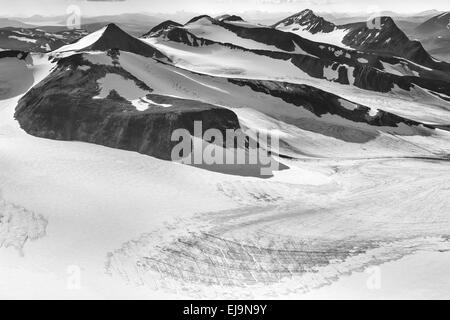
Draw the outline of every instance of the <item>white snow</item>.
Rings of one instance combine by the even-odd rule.
[[[233,32],[220,26],[214,24],[210,21],[206,19],[201,19],[197,21],[186,25],[183,28],[200,38],[203,38],[211,40],[222,43],[228,43],[236,45],[242,47],[250,49],[260,50],[281,51],[274,46],[268,45],[249,39],[242,38]]]
[[[0,59],[0,186],[1,193],[0,215],[19,228],[11,230],[1,223],[0,238],[17,244],[28,235],[39,235],[34,241],[24,243],[21,257],[15,246],[0,249],[0,298],[199,298],[232,298],[367,297],[427,297],[448,298],[448,254],[436,251],[449,249],[449,243],[439,236],[449,233],[450,190],[446,187],[450,171],[449,162],[399,158],[429,156],[450,150],[450,132],[438,130],[431,136],[417,134],[424,129],[401,126],[394,128],[372,127],[327,114],[319,118],[303,108],[287,103],[281,99],[230,83],[224,78],[214,78],[165,64],[127,52],[121,52],[118,61],[122,67],[160,94],[195,99],[227,107],[237,114],[242,125],[255,130],[273,130],[285,144],[279,149],[297,159],[284,161],[290,168],[267,180],[220,174],[156,159],[145,155],[85,143],[48,140],[26,135],[14,118],[14,109],[23,93],[46,76],[54,66],[47,55],[33,55],[33,66],[13,58]],[[169,273],[151,273],[135,261],[155,254],[176,266],[185,261],[173,254],[181,240],[196,235],[211,234],[244,247],[269,248],[271,254],[254,257],[266,261],[277,260],[279,251],[293,250],[293,260],[296,246],[324,244],[329,253],[347,249],[351,256],[333,259],[323,266],[310,266],[311,259],[294,260],[290,266],[306,268],[272,284],[259,280],[256,285],[235,286],[213,286],[202,281],[178,283]],[[251,62],[239,56],[245,76],[266,72],[266,78],[294,80],[341,93],[341,106],[352,110],[357,102],[382,109],[389,108],[422,118],[444,116],[449,111],[437,106],[430,93],[416,88],[411,92],[396,89],[390,94],[379,94],[308,77],[290,67],[290,61],[277,65],[270,59]],[[109,72],[99,83],[102,98],[113,89],[127,99],[144,101],[157,107],[169,107],[142,97],[148,94],[131,80]],[[360,287],[368,279],[359,271],[376,266],[381,266],[381,290],[368,292]],[[204,68],[209,63],[219,66],[220,59],[231,64],[224,53],[195,66],[200,53],[193,51],[182,56],[192,68]],[[348,143],[337,137],[370,136],[370,140],[363,143]],[[111,59],[104,54],[85,54],[84,58],[109,63]],[[225,270],[213,264],[202,276]],[[300,128],[300,124],[309,125],[325,134]],[[335,72],[324,70],[328,77],[336,78]],[[360,253],[354,251],[359,245],[368,251]],[[105,262],[109,262],[111,274],[105,272]],[[227,74],[227,70],[217,68],[219,74]],[[255,272],[257,280],[266,276]],[[364,248],[376,242],[376,248]],[[268,66],[257,66],[264,60]],[[42,233],[44,219],[47,231]],[[197,275],[189,273],[195,281]]]
[[[357,109],[358,106],[357,105],[346,100],[340,99],[339,100],[339,101],[343,107],[344,107],[349,110],[353,111],[353,110]]]
[[[114,90],[122,97],[130,101],[133,101],[141,97],[145,97],[149,92],[138,87],[133,80],[124,78],[123,76],[118,74],[108,73],[106,76],[98,80],[97,82],[100,88],[100,93],[93,99],[104,99],[109,95],[112,90]]]
[[[148,39],[147,41],[172,59],[176,65],[182,68],[206,74],[224,77],[261,79],[283,81],[310,85],[364,105],[376,110],[380,109],[392,112],[407,118],[428,123],[450,123],[450,113],[442,110],[450,110],[450,103],[427,92],[398,90],[389,94],[360,89],[354,86],[343,85],[333,81],[337,76],[337,71],[333,71],[330,67],[323,71],[329,77],[325,80],[313,78],[297,68],[293,67],[289,61],[281,61],[258,55],[245,54],[237,50],[229,50],[216,46],[200,48],[189,47],[182,44],[156,39]],[[411,75],[418,75],[416,71],[406,67],[407,60],[403,60],[401,71]],[[354,84],[353,67],[343,64],[341,65],[347,68],[347,73],[350,84]]]
[[[334,81],[334,80],[338,80],[339,76],[339,67],[338,67],[334,70],[333,71],[334,64],[326,67],[325,68],[324,66],[323,75],[326,79]]]
[[[303,38],[317,42],[321,43],[325,43],[337,46],[346,49],[353,50],[351,47],[344,45],[342,41],[347,33],[347,30],[343,29],[335,29],[334,31],[327,33],[319,32],[314,34],[309,31],[306,26],[297,25],[297,24],[286,26],[278,26],[277,29],[281,31],[294,33],[298,35]]]
[[[100,39],[106,29],[106,27],[104,27],[99,30],[88,35],[82,38],[78,41],[72,44],[69,44],[61,47],[53,52],[58,53],[70,51],[77,51],[82,50],[94,44]]]
[[[337,58],[338,57],[344,54],[343,50],[338,50],[334,52],[334,54]]]
[[[264,79],[269,75],[276,77],[282,77],[295,76],[303,78],[308,76],[307,74],[292,65],[291,61],[276,60],[265,56],[239,50],[234,50],[218,45],[199,47],[191,47],[183,44],[152,38],[144,40],[158,49],[175,62],[177,66],[187,69],[207,74],[236,77],[246,77]]]
[[[87,54],[83,54],[83,58],[91,63],[96,64],[102,65],[113,66],[113,59],[109,56],[106,55],[102,52],[93,52],[90,51],[85,53]],[[69,56],[72,52],[68,52]]]
[[[363,271],[354,272],[349,276],[344,276],[334,283],[302,296],[301,299],[364,299],[377,300],[379,299],[388,300],[404,299],[419,300],[430,299],[435,300],[449,299],[448,288],[450,284],[450,278],[447,271],[450,267],[450,252],[433,252],[421,251],[396,261],[388,262],[376,267],[368,267]],[[372,279],[379,276],[379,280],[375,282]]]
[[[20,41],[32,43],[36,43],[37,41],[36,39],[32,39],[24,37],[16,36],[10,36],[7,38],[15,39]]]
[[[157,103],[145,97],[140,97],[142,98],[136,99],[131,101],[138,111],[145,111],[151,107],[160,107],[167,108],[173,106],[170,104],[163,104]]]
[[[418,72],[409,68],[408,64],[404,61],[394,65],[381,60],[380,61],[383,66],[384,71],[395,75],[404,76],[419,76]]]
[[[46,50],[47,51],[51,51],[51,48],[49,44],[47,42],[46,44],[41,46],[41,48]]]
[[[90,69],[90,66],[84,65],[80,66],[77,68],[83,71],[86,71]]]

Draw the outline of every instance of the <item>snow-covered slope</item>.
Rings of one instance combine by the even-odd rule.
[[[0,297],[11,298],[297,298],[325,294],[322,286],[341,280],[330,290],[339,289],[347,274],[394,261],[423,250],[434,252],[432,261],[441,261],[436,255],[449,250],[449,190],[445,187],[449,174],[450,132],[422,124],[431,119],[449,119],[446,101],[419,87],[411,87],[410,91],[395,87],[388,93],[364,90],[307,75],[288,60],[275,56],[286,52],[278,47],[268,55],[246,47],[254,44],[239,36],[227,39],[244,42],[240,48],[214,40],[211,44],[191,37],[191,43],[175,42],[154,29],[145,42],[107,29],[60,52],[41,55],[21,55],[7,51],[0,60]],[[197,115],[207,112],[203,120],[213,127],[250,129],[254,132],[271,132],[280,139],[279,147],[270,152],[285,168],[264,179],[240,171],[206,170],[165,160],[159,152],[168,150],[167,137],[173,128],[190,127]],[[379,67],[402,78],[415,70],[395,61]],[[203,23],[210,38],[231,36],[206,22],[199,22],[194,32],[203,32]],[[405,275],[422,286],[413,271],[417,263],[412,261],[395,277],[394,285]],[[446,270],[435,270],[440,279],[448,278]],[[448,292],[439,291],[437,298],[448,298]],[[331,68],[326,72],[330,78],[337,72]],[[194,26],[204,17],[187,23]],[[171,58],[161,60],[155,52]]]
[[[52,52],[56,55],[66,52],[90,51],[105,51],[111,49],[121,50],[135,53],[143,56],[164,59],[164,55],[154,48],[138,39],[126,33],[114,24],[109,24],[101,29],[82,38],[77,42],[62,47]]]
[[[351,47],[347,46],[343,43],[344,38],[348,30],[342,28],[338,28],[337,26],[321,17],[315,15],[312,10],[307,9],[280,21],[273,26],[275,28],[282,31],[294,33],[306,39],[318,42],[326,43],[338,46],[343,48],[352,49]]]
[[[253,50],[233,44],[227,44],[198,37],[181,27],[172,25],[171,26],[158,28],[152,36],[148,35],[142,40],[157,48],[172,60],[177,66],[194,71],[218,76],[274,80],[311,85],[369,106],[376,109],[386,109],[417,120],[434,123],[446,123],[450,120],[447,114],[436,116],[440,108],[450,108],[447,96],[449,96],[448,73],[427,68],[401,58],[376,56],[338,48],[333,46],[306,41],[297,36],[289,36],[290,41],[296,40],[302,47],[295,45],[292,52],[278,48],[274,51]],[[438,95],[435,91],[443,93]],[[416,117],[420,113],[422,117]],[[212,33],[209,37],[214,38]]]
[[[254,121],[249,115],[253,114],[255,119],[263,118],[271,126],[289,126],[293,133],[288,136],[281,135],[282,147],[274,152],[296,157],[306,154],[320,156],[347,157],[351,150],[358,151],[359,158],[371,155],[398,156],[432,156],[441,152],[441,148],[424,150],[407,141],[415,136],[431,136],[429,141],[444,139],[443,133],[377,109],[371,109],[309,86],[270,81],[224,78],[217,78],[194,73],[158,62],[153,59],[126,52],[119,52],[116,58],[103,54],[104,64],[90,64],[90,54],[77,55],[63,59],[50,76],[32,90],[20,101],[16,115],[23,128],[34,135],[50,138],[68,140],[81,140],[140,152],[168,159],[172,143],[162,142],[170,139],[170,133],[163,127],[158,132],[146,133],[146,126],[137,125],[143,121],[154,121],[156,116],[174,112],[191,113],[196,100],[200,99],[202,103],[198,102],[196,108],[203,106],[213,112],[209,116],[211,127],[221,128],[225,125],[221,119],[228,119],[228,124],[235,128],[239,126],[233,119],[233,114],[228,115],[214,105],[229,108],[238,117],[240,124],[257,132],[261,130],[259,121]],[[107,91],[116,90],[105,100],[97,99],[105,88],[94,89],[89,81],[102,81],[104,69],[120,78],[125,76],[147,92],[146,98],[154,101],[160,96],[184,98],[184,106],[176,107],[178,101],[173,98],[164,100],[174,106],[167,108],[154,106],[146,111],[137,113],[131,101],[124,105],[125,100],[119,93],[123,88],[122,82],[111,82]],[[83,90],[83,95],[63,94],[72,90],[75,78],[79,87],[93,88]],[[79,99],[85,102],[89,109],[72,110]],[[42,88],[50,88],[54,86],[60,88],[57,95],[47,94]],[[120,102],[120,116],[108,117],[118,112],[113,108],[119,108]],[[106,103],[110,109],[97,107],[102,103]],[[56,114],[51,119],[45,115],[50,112]],[[61,110],[60,105],[66,105],[67,112]],[[117,135],[110,129],[118,127]],[[181,122],[183,127],[189,127],[188,123]],[[239,118],[243,112],[246,120]],[[137,135],[132,139],[128,134]],[[122,118],[129,120],[122,123]],[[84,80],[88,75],[90,80]]]
[[[448,71],[448,64],[437,61],[430,56],[425,50],[420,42],[411,40],[397,26],[391,17],[382,16],[373,18],[373,20],[342,25],[336,25],[318,16],[312,10],[305,10],[275,24],[273,27],[279,30],[296,34],[302,37],[315,41],[328,43],[347,48],[351,48],[359,50],[378,54],[403,57],[414,62],[430,68],[446,68]]]

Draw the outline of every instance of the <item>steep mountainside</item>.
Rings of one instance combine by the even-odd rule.
[[[36,136],[61,140],[79,140],[142,153],[168,160],[175,142],[171,142],[171,134],[174,129],[185,128],[192,134],[194,120],[203,121],[203,132],[210,128],[218,129],[223,132],[227,129],[237,129],[243,127],[257,132],[267,126],[289,126],[293,134],[281,137],[280,146],[271,152],[295,158],[304,153],[326,156],[344,150],[360,150],[364,146],[363,154],[379,153],[381,149],[387,154],[410,152],[411,146],[395,136],[429,136],[435,134],[435,128],[382,110],[370,108],[308,85],[276,81],[227,77],[214,77],[184,70],[173,66],[169,59],[162,60],[128,51],[116,50],[128,37],[118,38],[118,43],[102,41],[102,36],[111,39],[107,34],[116,27],[84,38],[64,51],[64,55],[54,54],[57,65],[48,77],[34,87],[20,100],[15,116],[24,130]],[[106,44],[111,47],[104,51],[91,49]],[[392,141],[387,145],[380,144],[379,139]],[[312,140],[306,137],[311,134],[317,137]],[[80,53],[74,52],[75,47]]]
[[[369,28],[366,22],[357,23],[343,26],[348,31],[343,39],[343,43],[349,46],[357,49],[384,55],[394,55],[402,57],[430,68],[439,68],[440,63],[434,60],[425,50],[420,42],[416,41],[411,41],[396,25],[392,18],[388,17],[379,17],[379,28]]]
[[[64,46],[54,52],[59,53],[73,51],[89,50],[94,51],[105,51],[111,49],[116,49],[124,51],[131,52],[147,57],[153,57],[162,59],[166,58],[163,54],[153,47],[126,33],[114,24],[108,24],[107,26],[91,34],[75,43]]]
[[[289,18],[283,20],[275,24],[274,28],[287,32],[292,32],[309,39],[320,42],[326,42],[355,49],[384,55],[397,56],[402,57],[431,68],[439,68],[439,63],[432,58],[418,41],[413,41],[408,38],[403,31],[399,29],[391,17],[380,17],[368,22],[361,22],[342,25],[335,25],[314,14],[311,10],[305,10]]]
[[[336,30],[337,26],[321,17],[315,15],[312,10],[307,9],[280,21],[272,27],[283,30],[289,30],[292,32],[299,31],[300,29],[308,31],[313,34],[322,33],[329,33]]]
[[[202,121],[204,130],[211,128],[222,130],[225,135],[225,129],[239,129],[239,123],[235,114],[229,110],[202,102],[163,96],[152,93],[152,89],[134,76],[117,66],[100,65],[89,61],[89,55],[77,54],[59,60],[57,68],[44,80],[22,98],[17,108],[16,116],[23,129],[35,136],[59,140],[78,140],[141,153],[167,160],[171,160],[171,151],[178,142],[171,141],[171,134],[175,129],[185,128],[194,136],[194,121]],[[110,51],[109,56],[117,58],[120,52]]]
[[[426,49],[434,56],[445,61],[450,62],[450,13],[449,12],[445,13],[441,13],[431,18],[420,25],[412,32],[413,36],[421,41]]]
[[[446,12],[435,16],[429,19],[417,27],[416,29],[418,32],[432,34],[430,33],[434,33],[437,31],[450,30],[450,12]]]
[[[311,41],[294,34],[283,32],[275,29],[261,27],[253,28],[229,24],[215,20],[209,17],[201,17],[183,26],[176,25],[169,21],[153,29],[142,37],[145,41],[155,46],[180,64],[188,68],[192,67],[199,71],[206,71],[203,66],[211,66],[209,70],[220,68],[220,64],[226,65],[232,70],[238,70],[245,66],[249,68],[265,69],[265,65],[272,63],[284,64],[287,71],[289,65],[300,70],[312,78],[324,79],[346,85],[353,85],[363,89],[381,92],[388,92],[397,87],[407,91],[416,86],[443,94],[449,95],[450,66],[443,64],[439,64],[440,69],[435,70],[424,67],[401,58],[370,54],[353,50],[343,49],[339,47]],[[259,75],[263,77],[277,74],[279,70],[268,68]],[[186,64],[188,58],[187,54],[191,55],[196,61]],[[295,69],[285,75],[295,73]],[[212,66],[215,60],[216,66]]]

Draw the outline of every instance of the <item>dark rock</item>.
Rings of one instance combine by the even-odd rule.
[[[213,128],[218,129],[225,134],[225,129],[240,129],[239,122],[236,115],[230,110],[197,101],[181,99],[156,95],[151,93],[152,89],[147,86],[121,68],[95,65],[83,60],[81,55],[76,55],[61,60],[57,69],[48,77],[29,91],[19,102],[15,115],[21,126],[26,132],[35,136],[57,140],[76,141],[82,141],[130,151],[134,151],[166,160],[171,160],[171,151],[178,142],[171,141],[171,136],[174,130],[184,128],[194,135],[194,121],[202,121],[203,131]],[[104,99],[93,99],[99,92],[97,81],[108,73],[115,73],[133,81],[140,87],[149,91],[148,98],[159,103],[170,103],[172,107],[160,107],[150,108],[145,111],[137,111],[129,101],[121,97],[117,92],[113,91]],[[90,66],[89,72],[84,72],[75,67],[85,64]],[[69,66],[72,71],[67,71]]]

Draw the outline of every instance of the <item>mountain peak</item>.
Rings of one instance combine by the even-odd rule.
[[[449,31],[450,29],[449,25],[450,17],[450,12],[443,12],[429,19],[417,27],[416,30],[423,33],[432,33],[438,31]]]
[[[296,19],[301,20],[307,17],[315,17],[320,18],[320,17],[316,15],[313,11],[314,10],[308,9],[306,9],[294,14],[287,18],[290,19]]]
[[[327,33],[333,31],[336,27],[334,24],[317,15],[310,9],[306,9],[304,10],[276,23],[273,27],[282,29],[287,28],[296,28],[300,29],[300,26],[303,30],[307,30],[314,34],[314,33],[323,32]]]
[[[171,20],[167,20],[163,22],[154,27],[148,32],[142,35],[142,38],[146,38],[154,36],[158,36],[163,32],[169,29],[176,27],[180,27],[183,25],[179,23]]]
[[[146,57],[167,58],[159,50],[130,35],[113,23],[110,23],[103,28],[95,32],[90,34],[76,42],[62,47],[54,52],[81,51],[107,51],[111,49],[115,49],[129,52],[141,55]]]
[[[303,16],[310,15],[314,15],[316,14],[312,11],[314,10],[308,9],[304,9],[306,10],[303,10],[296,15]]]
[[[117,29],[121,29],[114,23],[109,23],[106,25],[106,29],[112,30]]]
[[[203,20],[209,21],[212,22],[216,21],[215,19],[208,15],[199,15],[201,16],[197,16],[188,21],[186,24],[188,24],[196,22]]]
[[[236,15],[229,15],[229,16],[222,19],[219,21],[230,22],[241,22],[245,20],[241,17]]]

